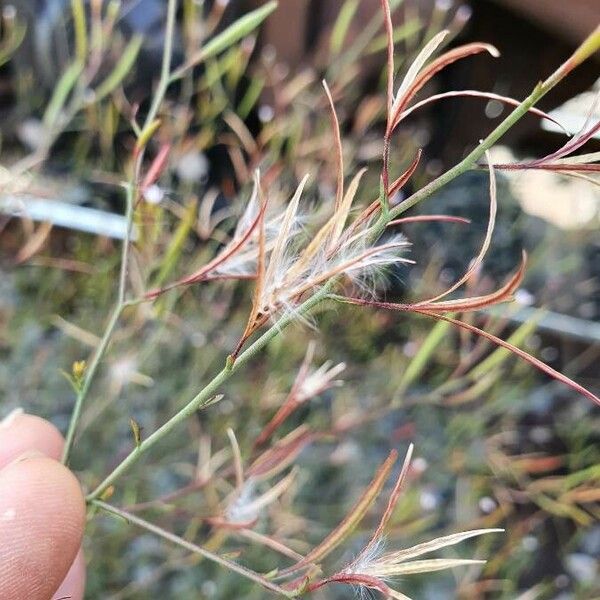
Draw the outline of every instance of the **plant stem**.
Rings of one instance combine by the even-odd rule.
[[[122,518],[129,522],[175,544],[203,557],[208,560],[220,565],[260,585],[266,589],[281,596],[292,598],[296,596],[295,591],[289,591],[274,583],[257,573],[191,542],[188,541],[135,515],[98,500],[93,500],[92,505],[102,510],[111,514]]]
[[[454,179],[472,168],[499,139],[508,131],[544,96],[560,82],[576,65],[567,61],[543,82],[538,83],[529,96],[524,100],[473,150],[459,163],[416,192],[397,206],[390,210],[390,220],[396,218],[401,214],[438,191]]]
[[[126,235],[123,243],[117,300],[109,321],[93,359],[88,369],[82,386],[77,396],[68,429],[62,459],[63,464],[67,464],[74,442],[77,429],[81,416],[82,409],[98,367],[107,349],[119,319],[124,309],[127,304],[125,300],[131,231],[133,220],[135,204],[137,197],[139,171],[143,156],[143,151],[138,158],[130,180],[126,188]],[[165,44],[163,52],[161,74],[156,93],[150,110],[147,116],[143,130],[153,121],[163,101],[171,79],[170,69],[172,58],[173,42],[177,4],[177,0],[169,0],[167,21],[165,32]]]
[[[177,7],[177,0],[169,0],[166,26],[165,33],[165,43],[162,60],[161,75],[150,109],[146,118],[143,130],[151,123],[153,122],[163,101],[169,86],[172,82],[171,69],[173,41],[175,30],[175,22]]]
[[[208,404],[222,385],[237,371],[250,360],[291,323],[297,320],[298,316],[306,314],[324,299],[329,293],[334,282],[331,282],[298,307],[294,313],[284,316],[233,361],[228,359],[224,368],[195,396],[178,412],[138,445],[98,486],[94,491],[87,496],[87,501],[91,502],[101,496],[120,476],[131,468],[141,457],[190,416]]]
[[[184,407],[145,440],[124,459],[87,498],[88,502],[96,500],[124,473],[130,469],[142,456],[185,420],[208,403],[222,385],[241,367],[251,359],[298,317],[306,314],[328,296],[338,280],[335,276],[311,297],[298,307],[296,311],[283,317],[261,336],[234,361],[230,358],[223,369]],[[529,96],[516,108],[470,153],[457,165],[418,191],[399,205],[382,214],[372,227],[370,239],[376,241],[386,229],[388,223],[399,215],[436,192],[451,181],[473,167],[495,143],[547,93],[578,64],[587,57],[595,47],[585,41],[587,54],[582,54],[579,50],[547,79],[537,85]]]
[[[126,305],[125,297],[130,243],[134,206],[134,191],[132,185],[128,185],[126,195],[126,231],[122,247],[121,260],[117,299],[107,326],[105,330],[100,343],[95,352],[91,363],[86,370],[84,381],[77,396],[71,417],[62,456],[62,464],[67,464],[73,446],[83,407],[93,380],[102,359],[105,354],[119,319]]]

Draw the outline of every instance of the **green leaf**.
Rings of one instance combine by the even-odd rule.
[[[397,44],[415,34],[421,29],[422,25],[421,21],[417,18],[413,18],[394,29],[394,36],[393,34],[394,43]],[[372,41],[365,50],[365,54],[369,54],[379,52],[386,49],[387,42],[387,38],[385,34],[382,34]]]
[[[277,0],[272,0],[261,7],[246,14],[210,40],[199,50],[181,67],[174,72],[172,78],[177,79],[181,77],[191,68],[225,50],[252,32],[277,8],[278,4]]]
[[[240,102],[236,112],[239,117],[243,120],[248,116],[258,101],[265,85],[264,79],[255,77],[250,82],[249,86]]]
[[[98,102],[114,91],[117,87],[125,78],[131,70],[136,60],[142,45],[143,40],[142,36],[136,35],[130,41],[127,45],[121,57],[113,70],[101,84],[95,89],[95,102]]]
[[[10,24],[10,27],[6,27],[4,34],[5,38],[0,46],[0,67],[10,59],[12,55],[19,47],[23,41],[26,33],[26,28],[25,24],[18,22]]]
[[[71,5],[74,24],[75,34],[76,57],[79,62],[83,64],[85,63],[87,55],[88,44],[87,27],[85,9],[83,0],[71,0]]]
[[[351,22],[355,14],[359,4],[358,0],[347,0],[342,7],[339,13],[333,28],[330,40],[330,50],[332,54],[338,54],[342,48]]]
[[[133,434],[136,447],[137,448],[139,448],[141,444],[142,440],[141,435],[141,428],[137,422],[132,418],[130,418],[130,426]]]
[[[423,373],[431,357],[440,344],[450,328],[450,324],[444,321],[439,321],[432,329],[409,364],[402,376],[399,385],[398,393],[400,394],[416,381],[415,380]]]
[[[57,119],[63,109],[68,97],[76,83],[83,69],[83,64],[77,60],[67,68],[59,80],[54,90],[53,94],[44,114],[43,119],[44,124],[47,129],[52,129],[56,124]]]
[[[507,348],[498,348],[485,359],[477,364],[469,373],[469,377],[473,379],[478,379],[484,376],[493,369],[499,366],[513,354]],[[507,343],[519,348],[536,329],[539,322],[545,311],[540,310],[536,316],[519,327],[507,340]]]
[[[159,272],[153,286],[160,287],[173,270],[180,258],[189,234],[193,227],[197,217],[197,202],[193,201],[187,206],[184,217],[179,224],[174,234],[161,265]]]

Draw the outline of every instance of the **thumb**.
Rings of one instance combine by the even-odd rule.
[[[81,544],[85,519],[85,504],[79,483],[73,474],[57,461],[41,454],[34,444],[35,450],[27,450],[0,469],[0,598],[26,598],[30,600],[49,600],[63,581],[75,559]],[[0,454],[17,444],[5,428],[0,436]]]

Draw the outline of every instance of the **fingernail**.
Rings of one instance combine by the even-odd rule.
[[[24,410],[20,407],[13,410],[5,417],[0,421],[0,429],[7,429],[12,425],[16,418],[23,414],[24,414]]]

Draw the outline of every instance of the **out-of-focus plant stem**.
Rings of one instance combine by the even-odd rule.
[[[169,0],[167,18],[165,38],[165,43],[162,60],[161,75],[150,109],[146,118],[143,130],[153,122],[163,101],[169,86],[172,82],[171,71],[172,54],[177,4],[177,0]]]

